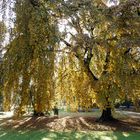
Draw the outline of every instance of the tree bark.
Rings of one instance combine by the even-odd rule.
[[[102,111],[102,115],[101,116],[97,121],[99,122],[103,122],[116,121],[118,119],[113,118],[112,113],[112,111],[110,107],[107,108]]]
[[[35,109],[33,115],[33,116],[37,117],[41,116],[45,116],[46,115],[42,112],[37,112]]]

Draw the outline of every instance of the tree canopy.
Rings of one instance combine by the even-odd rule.
[[[70,106],[72,110],[76,110],[80,106],[86,108],[93,106],[94,103],[103,111],[102,118],[105,120],[112,119],[111,110],[113,110],[116,102],[129,98],[137,104],[140,96],[140,39],[140,9],[139,0],[112,1],[92,0],[42,0],[38,1],[34,0],[20,0],[22,1],[13,0],[14,4],[13,12],[15,13],[15,17],[13,17],[14,25],[11,34],[11,39],[8,45],[5,47],[6,51],[3,58],[2,69],[2,77],[3,81],[2,85],[2,89],[4,100],[4,108],[9,111],[13,105],[17,108],[18,115],[22,115],[22,110],[29,105],[32,105],[35,114],[41,113],[52,109],[55,103],[60,100]]]

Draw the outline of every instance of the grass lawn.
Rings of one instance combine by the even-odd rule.
[[[98,109],[92,112],[68,112],[61,110],[59,112],[59,116],[62,117],[68,116],[77,117],[79,116],[84,117],[95,117],[99,118],[101,115],[101,111]],[[129,116],[125,114],[124,115],[123,111],[116,111],[118,112],[113,112],[113,116],[116,118],[126,118]]]
[[[122,132],[104,131],[98,131],[74,132],[57,132],[41,130],[27,131],[2,131],[1,129],[0,134],[0,140],[140,140],[140,133],[134,132]]]

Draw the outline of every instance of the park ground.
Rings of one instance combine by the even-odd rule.
[[[26,116],[19,118],[12,117],[7,113],[0,113],[0,140],[140,140],[140,113],[128,111],[118,111],[113,115],[119,120],[115,122],[102,123],[96,122],[96,120],[101,114],[99,110],[95,110],[97,111],[89,112],[83,112],[73,113],[61,111],[58,117],[52,116],[36,117]]]

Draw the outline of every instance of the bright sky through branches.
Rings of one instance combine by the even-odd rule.
[[[109,6],[107,7],[115,6],[119,5],[120,1],[121,0],[102,0],[105,4],[105,5]]]

